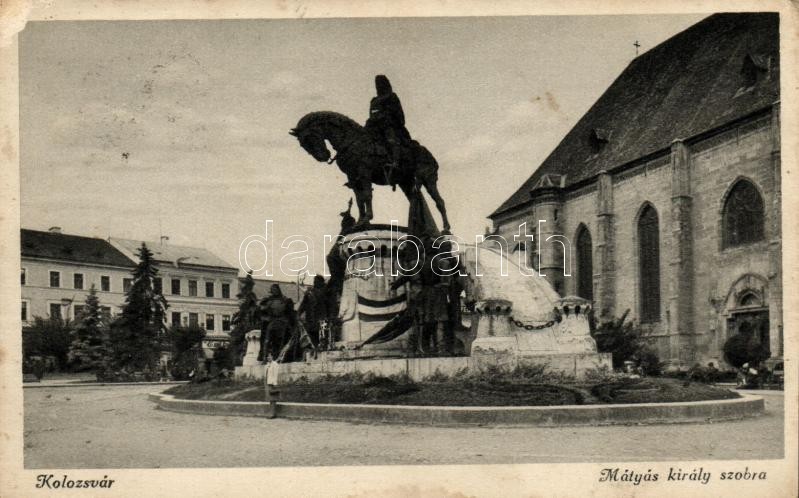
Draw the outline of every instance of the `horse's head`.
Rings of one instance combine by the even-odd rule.
[[[331,158],[331,154],[326,145],[325,139],[318,130],[312,127],[302,127],[298,124],[298,128],[293,128],[289,133],[297,138],[302,148],[318,161],[323,162],[327,162]]]

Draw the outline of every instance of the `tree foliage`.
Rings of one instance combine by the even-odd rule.
[[[740,368],[745,363],[750,363],[750,366],[755,366],[770,356],[769,349],[762,344],[754,333],[748,332],[741,332],[730,337],[723,346],[724,356],[727,363],[736,368]]]
[[[63,371],[67,366],[73,327],[70,321],[57,318],[47,319],[39,317],[34,317],[33,323],[23,328],[22,333],[23,359],[28,360],[36,356],[53,358],[58,369]]]
[[[193,324],[186,326],[175,325],[169,331],[169,335],[171,342],[171,351],[172,355],[171,366],[171,373],[174,378],[178,380],[184,380],[188,378],[190,372],[197,369],[202,358],[201,343],[207,332],[198,325]]]
[[[86,298],[82,313],[77,317],[69,352],[69,359],[70,367],[74,370],[98,370],[104,368],[108,360],[108,330],[107,325],[104,321],[95,287],[92,285]]]
[[[657,375],[661,373],[661,364],[657,354],[646,341],[643,335],[643,331],[633,322],[627,320],[629,309],[620,318],[611,320],[598,325],[594,335],[597,345],[598,352],[608,352],[612,354],[612,361],[614,369],[623,368],[625,361],[634,361],[644,369],[645,373],[652,375]]]
[[[111,330],[114,363],[116,368],[139,370],[147,369],[155,370],[166,334],[165,315],[168,304],[163,295],[155,290],[154,281],[158,272],[153,260],[151,252],[143,242],[138,251],[139,262],[132,273],[133,279],[132,285],[127,293],[122,313],[112,325]]]

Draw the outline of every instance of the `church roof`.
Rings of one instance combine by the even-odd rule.
[[[634,59],[521,187],[491,214],[491,218],[531,201],[531,190],[549,181],[545,177],[561,175],[564,188],[591,179],[603,170],[610,171],[643,157],[668,149],[673,140],[691,138],[769,107],[780,99],[778,14],[774,13],[714,14]]]

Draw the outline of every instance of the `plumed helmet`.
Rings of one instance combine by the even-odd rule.
[[[392,93],[392,87],[388,79],[385,75],[377,75],[375,78],[375,83],[377,94],[381,96],[386,95]]]

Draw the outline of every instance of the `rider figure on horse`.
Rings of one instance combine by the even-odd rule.
[[[376,75],[375,82],[377,95],[370,101],[370,115],[366,122],[366,129],[382,139],[387,146],[390,161],[387,165],[386,179],[394,188],[396,185],[395,174],[400,166],[400,162],[402,147],[411,142],[411,137],[405,126],[405,117],[399,98],[393,91],[388,78],[384,75]]]

